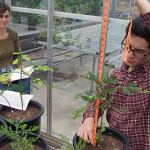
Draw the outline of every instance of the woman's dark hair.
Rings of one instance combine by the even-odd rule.
[[[131,31],[131,34],[133,34],[140,37],[144,38],[149,44],[149,49],[150,47],[150,29],[148,29],[148,28],[141,17],[140,16],[138,17],[134,19],[133,19]],[[123,41],[126,39],[128,34],[130,24],[130,22],[126,28],[126,35]]]
[[[2,2],[0,2],[0,15],[2,15],[7,9],[9,12],[10,14],[10,8],[6,3]]]

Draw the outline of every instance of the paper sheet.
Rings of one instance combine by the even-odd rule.
[[[10,74],[11,80],[12,81],[20,80],[21,78],[21,70],[17,69],[15,69],[11,71],[11,76]],[[22,79],[28,78],[29,78],[29,77],[33,72],[34,71],[33,66],[29,66],[22,69],[23,70]]]
[[[22,106],[20,94],[19,92],[9,91],[4,91],[3,94],[0,95],[0,104],[10,107],[11,106],[13,108],[17,109],[22,110]],[[23,110],[25,111],[27,107],[29,102],[32,98],[34,95],[24,94],[23,96],[22,94],[23,104]],[[9,101],[9,105],[8,103]]]

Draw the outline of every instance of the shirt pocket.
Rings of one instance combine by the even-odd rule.
[[[126,104],[129,111],[137,111],[135,112],[144,111],[146,108],[147,110],[149,99],[149,94],[147,93],[131,93],[131,95],[127,97]]]

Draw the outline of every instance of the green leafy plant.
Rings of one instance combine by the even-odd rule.
[[[96,142],[100,141],[99,140],[99,138],[101,142],[104,141],[103,135],[102,137],[103,132],[107,131],[106,130],[104,126],[105,124],[104,123],[99,127],[101,128],[97,131],[96,136]]]
[[[53,40],[55,44],[59,44],[67,48],[72,47],[70,46],[74,46],[78,49],[81,50],[83,48],[89,49],[91,46],[92,41],[91,38],[86,38],[86,40],[84,44],[83,44],[81,40],[82,34],[83,33],[78,33],[77,35],[73,36],[74,35],[70,32],[72,31],[68,31],[63,27],[64,26],[60,24],[58,17],[54,19],[57,19],[54,21],[54,25]],[[41,32],[38,36],[38,38],[47,38],[47,32],[45,29],[44,33],[42,30]]]
[[[27,64],[26,67],[29,66],[33,66],[34,70],[39,72],[39,71],[41,72],[52,71],[54,70],[49,67],[50,66],[44,65],[46,66],[40,65],[36,65],[34,60],[33,62],[31,59],[28,55],[24,55],[20,53],[14,53],[14,55],[19,55],[19,57],[15,60],[14,60],[13,64],[17,66],[18,63],[21,62],[23,61],[21,60],[25,60],[28,62],[28,66]],[[21,80],[20,79],[20,84],[16,84],[10,83],[9,84],[8,88],[2,89],[1,92],[1,96],[5,90],[10,90],[15,89],[16,92],[17,90],[20,94],[22,106],[22,111],[23,109],[23,100],[22,95],[25,94],[27,94],[25,93],[29,91],[24,91],[24,87],[22,83],[22,80]],[[35,77],[31,75],[30,78],[30,83],[33,88],[37,88],[38,89],[35,85],[36,82],[39,85],[44,85],[48,87],[53,88],[54,85],[48,85],[47,82],[44,81],[39,78],[40,77],[35,78]],[[8,73],[0,74],[0,81],[2,84],[6,84],[7,83],[7,79],[9,79],[11,75],[11,72],[6,72]],[[23,67],[17,67],[18,70],[20,70],[20,78],[22,79],[22,76],[23,74],[27,74],[27,73],[23,71]],[[8,100],[7,100],[8,102],[10,101]]]
[[[65,135],[64,137],[61,133],[60,136],[64,143],[65,148],[66,146],[65,150],[74,150],[70,145],[69,140]],[[87,143],[87,140],[83,140],[82,136],[80,139],[79,137],[79,142],[78,142],[76,150],[83,150]],[[62,147],[61,150],[64,150]]]
[[[74,109],[72,113],[74,114],[73,118],[76,119],[76,118],[81,116],[85,111],[85,109],[95,101],[99,100],[100,101],[100,105],[93,108],[93,111],[94,113],[97,108],[100,108],[101,112],[101,122],[100,129],[97,134],[97,138],[96,139],[101,141],[102,143],[103,139],[102,133],[105,131],[104,126],[103,119],[104,111],[108,108],[124,112],[128,111],[124,109],[119,109],[115,108],[112,104],[113,100],[112,96],[108,96],[108,94],[114,94],[116,90],[123,90],[129,95],[131,94],[131,90],[133,92],[140,92],[140,89],[136,87],[135,86],[135,82],[131,83],[126,86],[123,86],[121,82],[117,80],[117,77],[111,76],[109,76],[109,73],[112,68],[113,70],[114,65],[109,65],[105,71],[104,72],[101,80],[99,80],[99,78],[98,74],[96,75],[89,71],[87,71],[87,74],[83,76],[80,77],[84,77],[82,78],[92,81],[95,83],[95,91],[93,92],[89,92],[87,91],[83,93],[80,93],[74,96],[74,99],[79,99],[79,98],[86,102],[85,106],[82,106],[78,109]],[[115,84],[118,86],[112,86],[111,88],[111,84]],[[95,93],[96,91],[96,95]]]
[[[55,0],[54,9],[58,11],[67,12],[82,14],[94,15],[98,16],[100,14],[100,10],[103,5],[103,1],[101,0],[60,0],[62,1],[58,0]]]
[[[34,126],[27,129],[27,125],[22,123],[25,120],[21,120],[18,122],[13,122],[12,120],[8,120],[9,124],[13,124],[11,125],[15,126],[16,130],[14,131],[11,126],[7,127],[5,127],[1,126],[0,129],[0,133],[5,134],[8,138],[12,140],[11,145],[13,149],[14,150],[34,150],[34,148],[33,143],[37,140],[38,140],[40,136],[36,137],[37,138],[33,137],[28,138],[28,134],[29,132],[31,133],[35,131],[40,127],[38,126]]]
[[[25,1],[19,0],[12,0],[12,5],[18,7],[23,7],[27,8],[40,9],[40,4],[42,0],[23,0]],[[29,27],[32,27],[33,25],[33,27],[40,23],[42,19],[42,15],[38,15],[29,13],[24,13],[24,14],[28,19],[28,23]],[[13,18],[15,20],[16,20],[15,15],[18,13],[13,13],[12,19]],[[19,13],[18,15],[20,16]]]

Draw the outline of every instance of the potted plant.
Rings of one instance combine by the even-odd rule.
[[[33,149],[40,150],[50,150],[50,147],[48,142],[42,137],[37,134],[36,134],[32,132],[36,130],[40,127],[38,126],[32,126],[28,129],[25,127],[28,125],[24,124],[23,125],[23,120],[20,120],[20,122],[14,122],[10,120],[8,120],[9,124],[11,124],[15,126],[16,130],[15,131],[10,127],[12,126],[6,127],[0,126],[0,133],[2,133],[6,135],[6,136],[2,141],[1,139],[0,145],[0,149],[5,150],[5,149],[14,150],[35,150]]]
[[[34,125],[36,126],[40,126],[41,120],[41,115],[43,114],[44,110],[43,106],[38,102],[33,100],[30,100],[28,106],[26,110],[24,110],[24,106],[26,102],[23,95],[27,92],[24,87],[26,87],[26,83],[23,83],[22,80],[20,80],[20,84],[16,85],[9,83],[9,87],[5,89],[2,90],[2,93],[0,93],[1,96],[3,96],[8,104],[10,105],[6,106],[2,105],[0,107],[0,118],[6,121],[6,120],[10,119],[16,122],[22,119],[24,119],[24,123],[27,124],[28,129],[29,127]],[[4,97],[4,93],[8,90],[14,90],[19,92],[17,94],[19,94],[18,98],[19,103],[21,103],[21,110],[15,109],[12,108],[10,104],[10,100],[11,99],[7,98],[7,95]],[[30,66],[32,66],[31,68],[37,71],[45,71],[49,70],[53,71],[52,69],[47,66],[38,66],[33,64],[36,62],[31,61],[31,60],[27,55],[23,55],[20,53],[14,53],[20,55],[19,59],[16,59],[13,63],[13,64],[17,64],[21,59],[24,59],[29,62]],[[33,83],[38,83],[39,85],[43,85],[50,86],[39,78],[34,78],[31,74],[30,78],[31,80],[30,82],[34,89],[34,87],[36,88],[34,84],[33,86]],[[0,82],[4,83],[7,82],[6,80],[6,76],[8,79],[12,74],[13,71],[12,71],[0,75]],[[21,67],[16,69],[20,71],[19,74],[21,79],[22,79],[23,75],[28,75],[27,72],[23,71],[25,69]],[[39,133],[40,131],[40,129],[38,129],[34,132]],[[15,94],[17,93],[15,92],[11,94],[14,96],[13,94]],[[27,95],[24,96],[32,96],[29,94]],[[12,101],[12,103],[16,102],[17,101]],[[15,129],[15,127],[11,127],[14,129]]]
[[[73,110],[74,118],[74,119],[80,116],[85,111],[86,107],[92,104],[94,100],[95,101],[100,100],[100,105],[96,106],[95,107],[93,111],[94,111],[98,108],[100,108],[101,112],[100,111],[101,117],[101,122],[100,127],[97,128],[97,132],[95,136],[97,140],[96,148],[95,146],[94,148],[91,144],[87,144],[86,148],[89,149],[97,149],[101,147],[103,147],[100,149],[104,149],[104,143],[106,143],[108,142],[110,147],[106,149],[112,150],[111,149],[111,148],[116,149],[128,150],[130,149],[129,142],[125,135],[124,135],[115,129],[114,129],[107,127],[104,126],[103,119],[104,112],[107,108],[116,109],[116,110],[126,112],[126,110],[124,109],[119,110],[112,105],[113,99],[113,97],[111,96],[107,97],[109,93],[109,95],[113,94],[116,90],[123,90],[128,94],[132,94],[130,93],[131,91],[135,92],[139,92],[139,89],[136,87],[134,82],[129,84],[127,87],[123,86],[120,84],[122,83],[117,80],[117,77],[109,76],[109,71],[115,66],[110,64],[103,74],[102,79],[99,81],[98,75],[96,75],[92,74],[89,70],[87,73],[87,75],[83,76],[82,77],[88,80],[95,82],[96,95],[95,96],[95,92],[86,92],[78,94],[75,96],[73,97],[76,99],[80,98],[86,102],[86,105],[77,109]],[[76,149],[77,145],[79,138],[77,135],[75,135],[73,141],[74,146]],[[108,140],[111,138],[114,142],[112,143],[109,141]],[[117,86],[112,86],[114,87],[109,86],[112,84],[119,85]],[[119,145],[118,143],[120,143],[120,147]],[[115,141],[117,144],[114,143]]]
[[[44,108],[39,102],[32,100],[31,99],[28,105],[28,109],[27,107],[26,111],[15,109],[13,109],[13,114],[12,112],[12,108],[2,105],[0,107],[0,118],[4,120],[4,121],[8,121],[6,120],[10,119],[15,122],[16,122],[24,118],[25,118],[24,123],[26,123],[28,128],[31,126],[35,125],[36,126],[40,126],[41,124],[41,117],[44,112]],[[35,133],[40,133],[40,129],[39,127],[36,131],[35,129]],[[13,130],[15,130],[15,126],[11,125]],[[9,122],[8,124],[7,122],[8,126],[10,126]]]

